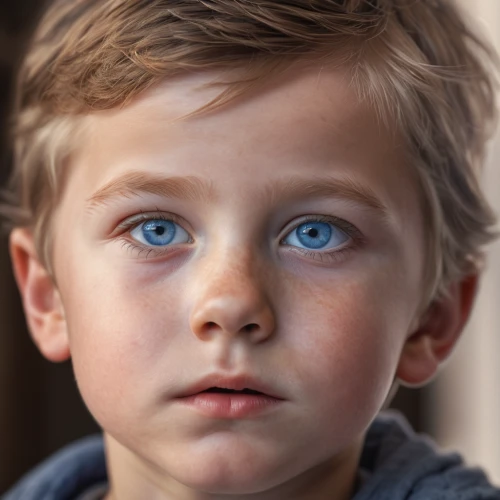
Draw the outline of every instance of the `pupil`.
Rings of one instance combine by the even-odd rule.
[[[166,228],[162,227],[159,226],[155,228],[155,230],[156,234],[160,235],[160,236],[164,234],[165,230],[165,229]]]
[[[314,237],[313,238],[318,236],[318,230],[313,228],[311,228],[312,229],[309,229],[308,234],[310,237]]]

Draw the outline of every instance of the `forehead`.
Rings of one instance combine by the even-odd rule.
[[[169,79],[145,94],[125,108],[90,114],[87,118],[88,142],[84,143],[82,149],[86,155],[102,161],[110,175],[114,165],[124,166],[122,161],[141,148],[143,152],[192,156],[203,147],[206,161],[211,155],[238,160],[237,164],[250,167],[254,170],[263,162],[267,166],[277,160],[294,159],[293,163],[317,160],[339,169],[350,167],[345,163],[356,161],[369,149],[379,157],[390,156],[397,160],[397,175],[408,175],[409,171],[405,166],[404,150],[396,127],[389,129],[382,125],[367,102],[360,102],[350,82],[350,74],[346,71],[318,66],[308,67],[297,65],[257,89],[212,112],[187,119],[182,118],[197,110],[219,95],[226,86],[213,84],[225,78],[223,74],[212,72],[201,73]],[[86,174],[102,173],[102,169],[90,169]],[[262,161],[251,164],[256,155]]]
[[[224,75],[216,72],[201,73],[169,79],[145,94],[125,108],[91,114],[87,118],[87,135],[80,149],[81,158],[85,164],[79,183],[91,195],[122,175],[144,171],[169,175],[199,176],[210,179],[224,198],[224,189],[231,190],[242,184],[250,193],[255,185],[255,196],[269,196],[272,191],[259,188],[285,176],[333,174],[359,180],[379,194],[396,217],[403,219],[418,206],[418,196],[414,176],[405,156],[405,150],[396,127],[386,128],[366,101],[361,103],[352,85],[347,71],[318,66],[310,67],[296,65],[257,89],[214,111],[192,117],[185,118],[217,97],[225,87],[216,83],[224,79]]]

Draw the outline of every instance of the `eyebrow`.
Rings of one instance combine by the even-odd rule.
[[[87,199],[87,205],[90,209],[100,205],[104,205],[116,198],[125,197],[131,197],[142,193],[158,195],[162,197],[192,201],[201,201],[207,203],[215,202],[216,196],[212,185],[195,176],[186,176],[182,177],[178,176],[166,177],[158,175],[132,171],[112,180],[96,191],[91,197]]]
[[[195,176],[169,176],[133,171],[112,180],[96,191],[92,196],[87,199],[87,206],[89,210],[100,205],[104,205],[116,198],[137,196],[144,193],[158,195],[162,197],[196,202],[215,203],[219,201],[212,183]],[[315,198],[341,198],[355,202],[375,211],[387,221],[391,218],[389,210],[376,195],[370,187],[359,182],[353,178],[311,177],[291,176],[267,186],[262,194],[264,203],[275,203],[280,199]],[[256,204],[261,200],[256,199]]]

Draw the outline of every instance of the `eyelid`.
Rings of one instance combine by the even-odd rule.
[[[299,218],[299,220],[295,219],[288,223],[283,230],[283,235],[280,239],[280,244],[290,231],[309,221],[318,222],[325,222],[335,225],[352,237],[358,240],[364,239],[363,234],[352,224],[342,219],[335,216],[319,215],[314,215],[310,214]],[[113,232],[113,236],[119,230],[129,230],[142,222],[154,219],[172,221],[182,226],[188,233],[192,228],[187,229],[183,226],[189,226],[185,220],[176,214],[165,212],[158,209],[157,212],[150,211],[146,212],[141,211],[141,213],[124,219],[118,224]]]
[[[159,220],[172,221],[179,225],[189,234],[192,240],[190,225],[181,217],[172,213],[162,211],[159,208],[158,211],[151,211],[145,212],[141,211],[141,213],[125,218],[117,225],[111,236],[112,237],[124,231],[130,231],[140,224],[146,221],[155,220],[153,219]]]
[[[283,243],[286,237],[293,230],[305,223],[310,222],[320,222],[329,223],[339,228],[358,243],[362,243],[365,241],[365,237],[357,227],[345,220],[335,216],[319,215],[306,215],[297,220],[295,219],[286,225],[283,231],[283,237],[280,238],[280,243]]]

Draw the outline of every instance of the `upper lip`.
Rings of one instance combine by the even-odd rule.
[[[283,399],[271,388],[266,384],[249,375],[243,374],[233,375],[215,374],[211,374],[196,382],[190,385],[177,396],[179,398],[191,396],[215,387],[223,389],[230,389],[238,391],[242,391],[244,389],[250,389],[278,399]]]

